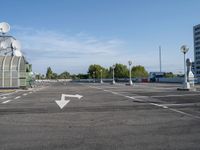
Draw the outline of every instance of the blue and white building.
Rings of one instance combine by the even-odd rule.
[[[198,82],[200,82],[200,24],[197,25],[193,27],[194,44],[194,64],[195,74],[194,74],[196,79],[197,79]]]

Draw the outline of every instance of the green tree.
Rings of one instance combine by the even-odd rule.
[[[116,64],[115,67],[114,72],[115,70],[115,77],[118,78],[127,78],[128,76],[128,69],[126,65],[120,64]],[[112,69],[111,67],[110,69]],[[111,73],[111,70],[110,71]]]
[[[102,77],[104,78],[108,75],[105,73],[107,73],[106,69],[103,67],[99,65],[95,64],[91,65],[90,64],[88,71],[88,75],[89,73],[90,78],[95,78],[93,77],[97,78],[101,78],[101,69],[102,71]]]
[[[87,74],[79,74],[75,76],[79,79],[88,79],[89,77],[89,75]]]
[[[48,79],[52,79],[53,75],[53,70],[52,72],[51,67],[49,67],[47,68],[46,77]]]
[[[58,77],[57,73],[53,73],[51,79],[58,79]]]
[[[171,72],[166,72],[168,73],[164,73],[164,77],[167,78],[172,78],[176,76]]]
[[[69,79],[70,77],[70,73],[66,71],[62,73],[57,77],[60,79]]]
[[[137,65],[139,66],[133,66],[131,71],[132,73],[132,77],[136,77],[140,78],[144,77],[148,77],[148,73],[145,69],[144,66]]]
[[[76,74],[72,74],[71,76],[70,74],[70,78],[74,79],[72,80],[78,79],[77,75]]]
[[[111,71],[110,70],[106,68],[106,69],[103,70],[103,78],[111,78],[112,76],[111,72],[110,74]]]

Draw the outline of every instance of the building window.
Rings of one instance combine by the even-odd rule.
[[[198,38],[195,38],[195,40],[200,40],[200,37],[196,37]]]
[[[195,45],[199,45],[200,43],[200,42],[195,42]]]
[[[200,53],[200,52],[196,52],[196,55],[199,55]]]
[[[196,31],[200,29],[200,27],[196,27],[194,30]]]
[[[196,35],[200,35],[200,32],[196,32],[195,35],[196,37]]]

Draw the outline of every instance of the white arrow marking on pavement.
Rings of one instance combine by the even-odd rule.
[[[65,97],[71,97],[81,99],[83,96],[76,94],[77,95],[72,95],[62,94],[61,96],[61,100],[55,100],[56,104],[57,103],[60,108],[60,109],[64,108],[64,106],[68,104],[70,101],[71,100],[65,100]]]

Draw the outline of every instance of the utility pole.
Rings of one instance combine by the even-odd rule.
[[[159,46],[159,62],[160,68],[160,72],[162,72],[162,66],[161,53],[161,46]]]

